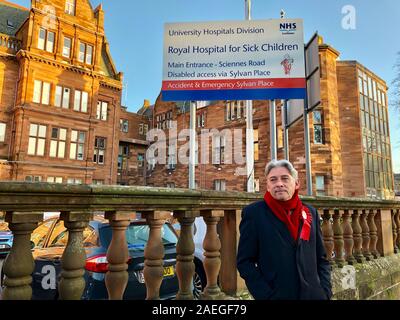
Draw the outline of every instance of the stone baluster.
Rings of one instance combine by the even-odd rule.
[[[362,240],[363,238],[362,246],[362,250],[363,254],[367,261],[369,261],[373,259],[373,257],[370,251],[370,232],[368,224],[368,210],[362,210],[362,213],[360,217],[360,222],[362,230]]]
[[[323,210],[323,216],[322,214],[323,221],[322,226],[321,226],[324,244],[327,256],[327,258],[331,264],[332,265],[336,264],[333,258],[334,242],[334,234],[331,221],[333,213],[329,210],[325,209],[327,210]]]
[[[394,253],[399,253],[399,249],[397,245],[397,240],[398,236],[399,236],[397,232],[397,228],[396,215],[397,213],[395,209],[393,209],[392,211],[391,209],[392,225],[393,242],[394,248]]]
[[[341,218],[343,214],[343,212],[339,210],[334,210],[333,220],[334,242],[334,248],[336,257],[335,258],[335,262],[337,266],[341,268],[342,267],[346,264],[346,262],[344,258],[344,246],[343,231],[341,223]]]
[[[193,300],[192,281],[195,270],[195,266],[193,261],[194,255],[195,245],[194,245],[192,229],[195,218],[201,215],[199,211],[187,210],[189,211],[174,211],[174,217],[178,219],[181,227],[180,234],[176,249],[177,254],[176,271],[179,283],[179,290],[176,299],[179,300]]]
[[[398,251],[400,254],[400,211],[398,208],[396,211],[395,219],[397,227],[397,239],[396,244],[397,242]]]
[[[108,271],[105,277],[106,288],[107,288],[109,300],[122,300],[128,281],[129,276],[127,271],[128,267],[127,260],[128,262],[129,255],[126,237],[126,230],[130,223],[130,213],[124,212],[109,211],[105,213],[105,218],[109,220],[109,223],[112,230],[112,239],[107,251]]]
[[[200,299],[208,300],[212,300],[221,299],[224,295],[219,287],[217,283],[220,269],[221,265],[221,260],[220,255],[221,243],[219,236],[217,232],[217,225],[220,219],[220,218],[224,216],[224,210],[206,210],[201,212],[201,216],[202,215],[207,226],[206,234],[203,242],[204,254],[205,257],[204,262],[204,267],[206,275],[207,281],[207,285],[202,294]]]
[[[144,266],[144,277],[147,291],[146,300],[158,300],[160,287],[163,279],[163,270],[164,247],[161,236],[161,229],[165,222],[165,220],[171,217],[170,212],[164,211],[154,211],[150,212],[143,212],[150,229],[149,238],[145,248],[144,255],[145,259]]]
[[[93,219],[93,214],[86,212],[61,212],[60,219],[64,221],[64,224],[68,231],[68,240],[67,245],[63,253],[61,263],[62,267],[61,278],[59,284],[59,296],[60,300],[80,300],[85,286],[84,272],[85,274],[86,253],[83,244],[83,231],[88,225],[89,221]]]
[[[14,238],[12,248],[5,261],[3,267],[3,271],[5,276],[4,285],[4,289],[2,293],[2,300],[30,300],[32,296],[32,289],[31,287],[32,279],[31,275],[34,270],[34,261],[32,256],[30,239],[32,231],[37,227],[38,223],[43,220],[43,213],[6,212],[5,221],[9,223],[9,228],[13,233]]]
[[[363,241],[362,234],[362,228],[360,222],[360,211],[358,210],[353,210],[352,221],[353,236],[354,242],[354,256],[357,262],[360,263],[364,263],[366,259],[365,258],[362,251],[362,245]]]
[[[375,217],[377,213],[377,210],[370,210],[368,216],[368,225],[370,232],[370,251],[374,258],[379,258],[379,254],[376,247],[378,240],[377,231],[377,227],[375,223]]]
[[[343,231],[344,245],[345,253],[345,257],[348,264],[353,265],[357,262],[353,255],[354,242],[353,235],[353,231],[351,223],[352,221],[351,212],[348,210],[344,210],[343,215],[343,226],[342,224]]]

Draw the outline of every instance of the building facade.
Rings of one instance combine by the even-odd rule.
[[[42,0],[32,2],[30,10],[5,1],[0,2],[1,27],[0,66],[0,78],[2,90],[0,104],[0,156],[1,160],[0,179],[5,180],[54,182],[58,183],[115,184],[119,177],[118,172],[120,148],[119,139],[126,140],[126,132],[122,132],[122,125],[128,126],[128,122],[136,123],[137,119],[121,108],[121,97],[123,74],[117,71],[113,62],[104,30],[104,12],[101,5],[94,9],[88,0]],[[132,139],[138,139],[138,146],[142,146],[144,142],[132,134]]]
[[[368,197],[391,200],[394,196],[394,188],[388,120],[387,93],[386,83],[376,75],[356,61],[338,61],[339,52],[327,44],[320,37],[319,52],[320,60],[321,104],[311,112],[309,118],[312,176],[314,194],[322,196],[353,197]],[[195,175],[196,179],[196,188],[232,191],[247,191],[247,178],[244,160],[246,147],[246,113],[244,101],[212,101],[198,107],[196,117],[197,146]],[[163,102],[160,94],[154,107],[153,126],[165,132],[166,146],[164,151],[166,160],[166,164],[152,166],[147,180],[150,185],[166,187],[188,187],[188,166],[177,161],[179,152],[188,152],[188,137],[184,135],[179,138],[179,134],[185,129],[189,128],[189,111],[188,103]],[[255,191],[265,192],[266,181],[264,175],[265,164],[270,160],[269,101],[254,101],[253,106]],[[299,172],[302,193],[306,193],[306,180],[303,119],[289,128],[289,158]],[[281,117],[281,101],[277,101],[277,133],[278,159],[284,158],[283,131]],[[203,131],[217,130],[220,136],[216,138],[211,137],[205,149],[201,142]],[[177,134],[170,135],[171,127],[176,123]],[[234,135],[241,132],[242,139],[234,140]]]

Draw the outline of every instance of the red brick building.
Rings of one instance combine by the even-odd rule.
[[[313,186],[314,194],[332,196],[394,198],[394,188],[388,124],[387,87],[385,82],[362,65],[354,61],[338,61],[339,52],[323,42],[321,37],[319,49],[321,69],[321,105],[311,113],[309,118]],[[210,101],[207,106],[198,108],[196,118],[197,135],[199,138],[202,129],[216,129],[220,131],[238,129],[242,131],[242,148],[227,155],[227,140],[211,141],[206,149],[210,156],[210,163],[205,165],[203,160],[196,165],[196,188],[235,191],[245,191],[247,187],[245,164],[238,165],[229,161],[240,152],[239,157],[245,158],[245,132],[246,126],[244,101]],[[261,192],[265,191],[264,167],[270,159],[269,130],[269,101],[253,101],[253,116],[255,160],[255,188]],[[187,144],[188,139],[173,144],[165,150],[167,160],[165,165],[157,165],[149,174],[147,181],[150,185],[168,187],[188,187],[188,166],[170,158],[177,158],[180,149]],[[161,94],[154,107],[153,126],[165,130],[168,142],[171,121],[176,121],[178,133],[189,127],[189,103],[163,102]],[[289,156],[299,173],[303,194],[306,190],[304,138],[303,120],[289,128]],[[277,101],[277,115],[278,159],[284,158],[283,147],[283,138],[280,109],[280,101]],[[201,159],[204,150],[198,146],[198,158]]]
[[[129,149],[128,155],[135,155],[146,143],[134,133],[138,122],[149,123],[142,117],[128,113],[121,106],[121,96],[123,75],[115,69],[104,30],[104,13],[101,5],[94,9],[88,0],[42,0],[32,2],[32,7],[28,9],[0,0],[0,80],[2,90],[0,104],[0,180],[39,181],[65,183],[96,183],[115,184],[119,178],[121,183],[130,175],[134,175],[134,184],[144,184],[143,179],[137,179],[135,165],[131,163],[126,167],[125,179],[118,175],[119,143],[121,137],[121,148]]]

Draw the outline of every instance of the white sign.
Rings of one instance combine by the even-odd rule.
[[[164,101],[194,100],[212,100],[297,99],[304,99],[306,92],[303,29],[302,19],[277,19],[275,20],[259,20],[228,22],[219,22],[166,24],[164,38],[164,54],[162,96]]]

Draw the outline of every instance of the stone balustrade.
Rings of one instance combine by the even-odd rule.
[[[140,212],[150,227],[149,239],[145,248],[144,276],[147,292],[146,299],[159,299],[159,292],[163,277],[163,265],[164,249],[161,239],[161,226],[173,215],[181,225],[176,251],[176,272],[179,283],[178,299],[193,299],[191,283],[194,272],[194,246],[192,229],[195,219],[204,219],[207,229],[203,244],[204,252],[204,268],[208,283],[200,299],[223,299],[226,294],[233,295],[244,288],[244,281],[239,277],[236,267],[236,255],[239,236],[238,231],[242,208],[249,203],[262,199],[262,195],[256,194],[142,187],[98,186],[18,183],[0,182],[0,211],[6,212],[5,219],[14,235],[13,248],[4,263],[3,271],[5,276],[2,299],[30,299],[32,295],[31,282],[34,263],[30,247],[30,237],[33,230],[43,219],[43,212],[59,211],[69,234],[68,241],[62,257],[62,270],[59,285],[59,298],[67,300],[80,299],[84,290],[85,252],[83,245],[83,231],[93,217],[94,212],[103,212],[112,229],[112,239],[107,253],[108,269],[105,280],[109,299],[122,299],[128,280],[128,251],[125,232],[133,212]],[[367,262],[400,253],[400,203],[395,201],[375,201],[363,199],[349,199],[325,197],[302,197],[303,201],[317,208],[321,217],[322,234],[328,257],[334,269],[348,265],[362,265]]]
[[[3,34],[1,35],[0,36],[0,47],[6,48],[6,52],[10,54],[14,54],[19,51],[19,50],[21,47],[21,41],[12,37]]]

